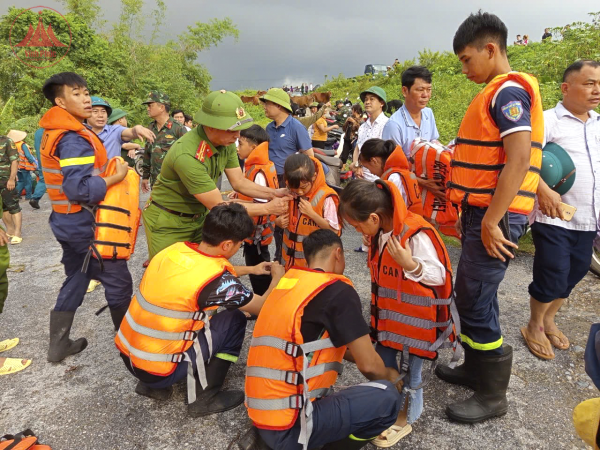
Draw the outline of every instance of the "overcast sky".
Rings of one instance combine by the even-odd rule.
[[[298,0],[165,0],[168,6],[162,39],[173,38],[197,21],[207,21],[212,18],[230,17],[239,29],[240,35],[238,42],[229,37],[217,47],[200,54],[199,61],[207,67],[213,78],[211,85],[213,89],[265,88],[287,84],[299,85],[304,82],[322,85],[325,75],[336,76],[341,73],[348,77],[362,74],[366,64],[392,64],[395,58],[403,60],[417,57],[419,51],[426,48],[438,51],[451,50],[452,39],[456,29],[467,16],[480,8],[496,14],[507,24],[511,44],[517,34],[528,34],[531,41],[539,41],[545,27],[561,26],[576,21],[589,21],[588,13],[600,10],[599,0],[509,0],[490,2],[467,0],[421,0],[408,2],[399,0],[328,0],[324,1]],[[42,4],[64,12],[64,7],[55,0],[0,0],[1,11],[5,12],[10,4],[28,7]],[[103,18],[110,22],[118,17],[121,0],[101,0]],[[145,0],[147,14],[151,13],[155,1]]]

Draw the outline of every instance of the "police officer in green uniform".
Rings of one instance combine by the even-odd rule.
[[[170,116],[169,112],[170,108],[170,98],[164,93],[156,90],[149,92],[147,100],[142,103],[146,105],[148,115],[154,120],[148,128],[153,132],[157,139],[152,143],[148,142],[145,147],[143,158],[142,192],[148,192],[155,182],[160,171],[164,158],[168,151],[175,142],[188,131]]]
[[[252,216],[272,214],[280,215],[286,212],[290,198],[287,189],[276,190],[258,185],[245,178],[240,168],[235,143],[243,129],[249,128],[254,120],[245,112],[241,99],[233,93],[223,90],[211,92],[205,99],[201,109],[193,118],[199,125],[187,133],[172,146],[165,158],[150,197],[143,212],[143,220],[147,238],[150,259],[163,249],[177,242],[187,241],[200,243],[204,219],[210,209],[224,201],[215,182],[224,171],[234,190],[252,198],[271,200],[267,202],[241,202]]]

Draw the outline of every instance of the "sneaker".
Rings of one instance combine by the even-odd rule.
[[[29,202],[30,206],[35,209],[40,209],[39,202],[39,200],[35,199],[31,199]]]

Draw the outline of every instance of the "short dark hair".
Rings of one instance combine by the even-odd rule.
[[[170,104],[166,103],[162,103],[160,104],[164,105],[165,109],[165,112],[169,113],[170,109]]]
[[[251,236],[254,230],[254,223],[248,214],[246,209],[240,203],[222,203],[212,208],[205,219],[202,234],[202,241],[211,246],[217,246],[227,240],[232,240],[235,244]]]
[[[402,86],[410,90],[414,84],[416,79],[423,79],[427,83],[432,84],[432,74],[426,67],[422,66],[411,66],[405,70],[402,74],[401,79]]]
[[[175,110],[173,110],[171,115],[174,116],[179,113],[183,114],[185,119],[185,115],[183,111],[179,109]]]
[[[326,250],[331,251],[333,246],[335,248],[339,247],[343,249],[343,245],[340,237],[331,230],[320,229],[313,232],[303,240],[303,250],[306,261],[310,265],[320,252]]]
[[[315,174],[315,166],[313,161],[307,155],[300,153],[296,153],[287,157],[284,164],[284,178],[289,188],[296,189],[299,187],[302,182],[311,182]]]
[[[357,103],[357,104],[352,105],[352,112],[356,112],[358,114],[362,115],[363,113],[363,109],[361,105]]]
[[[254,123],[252,126],[244,130],[240,131],[240,137],[244,137],[247,140],[255,145],[258,145],[264,142],[269,142],[269,136],[267,132],[260,126]]]
[[[357,222],[365,222],[373,212],[383,218],[392,218],[394,209],[391,191],[385,182],[381,180],[377,180],[374,182],[358,179],[349,182],[347,186],[343,189],[340,195],[339,214],[343,219],[351,219]]]
[[[358,158],[362,161],[367,161],[375,157],[381,157],[384,163],[394,151],[397,145],[395,141],[391,140],[386,140],[375,138],[366,140],[363,144]]]
[[[562,82],[566,82],[568,78],[571,74],[576,72],[580,72],[584,66],[590,66],[594,68],[600,67],[600,62],[598,61],[584,59],[586,60],[579,60],[573,63],[564,71],[563,75]]]
[[[497,44],[502,52],[506,53],[507,46],[508,32],[506,25],[501,21],[499,17],[493,14],[482,12],[480,9],[477,14],[471,14],[459,27],[455,34],[453,41],[453,48],[455,55],[461,52],[468,46],[474,46],[480,51],[488,42],[493,41]]]
[[[192,121],[193,120],[192,116],[188,115],[189,114],[184,114],[184,122]]]
[[[51,77],[46,80],[42,88],[45,98],[52,102],[53,106],[57,106],[54,99],[62,94],[64,86],[84,88],[87,88],[87,83],[85,79],[79,75],[73,72],[63,72],[51,76]]]

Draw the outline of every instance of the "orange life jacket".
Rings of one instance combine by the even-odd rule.
[[[19,154],[19,162],[18,169],[23,170],[32,171],[36,170],[36,168],[34,164],[29,161],[25,155],[24,151],[22,147],[24,142],[20,141],[15,143],[16,146]]]
[[[42,171],[53,210],[58,213],[66,214],[79,212],[82,208],[80,204],[69,201],[62,189],[63,177],[61,167],[73,164],[94,164],[93,175],[103,175],[107,162],[106,151],[102,142],[94,132],[90,130],[66,111],[58,106],[54,106],[46,112],[39,122],[39,126],[45,129],[41,143],[41,159]],[[60,140],[68,131],[74,131],[86,140],[94,150],[94,156],[85,157],[62,160],[55,154],[57,145]]]
[[[235,276],[235,270],[229,261],[222,257],[215,257],[199,252],[197,243],[179,242],[168,247],[157,254],[151,261],[133,298],[115,339],[116,345],[119,351],[130,358],[132,366],[158,376],[167,376],[173,373],[179,362],[188,361],[188,401],[195,402],[195,382],[193,374],[192,364],[186,351],[193,345],[196,351],[197,367],[201,386],[206,387],[205,363],[197,337],[200,330],[204,329],[207,341],[211,343],[209,320],[210,316],[219,307],[215,306],[201,310],[198,303],[199,294],[208,284],[228,271]]]
[[[384,167],[384,172],[381,178],[388,181],[391,175],[396,173],[400,176],[407,199],[406,204],[408,210],[413,213],[423,216],[422,193],[415,174],[410,171],[410,166],[405,154],[401,146],[397,146],[387,160]]]
[[[283,241],[283,251],[282,253],[286,270],[293,266],[300,267],[307,267],[306,261],[304,255],[302,242],[309,235],[320,228],[312,219],[300,213],[299,208],[299,199],[290,200],[289,213],[289,223],[288,228],[284,230]],[[311,191],[305,196],[315,211],[323,218],[324,212],[324,206],[326,198],[332,198],[336,205],[336,210],[339,204],[339,198],[336,192],[326,184],[323,170],[319,161],[311,157],[311,159],[315,165],[316,180],[312,185]],[[336,234],[341,235],[341,225]]]
[[[394,210],[392,235],[397,237],[403,248],[409,239],[419,233],[426,233],[435,247],[439,259],[446,268],[446,280],[444,285],[432,287],[407,279],[402,269],[389,254],[386,244],[380,254],[378,236],[373,238],[369,251],[369,265],[372,283],[371,316],[372,338],[383,345],[389,347],[424,358],[435,360],[439,348],[449,347],[457,348],[456,331],[461,331],[453,297],[451,263],[444,244],[435,229],[421,217],[407,211],[398,189],[393,183],[386,181],[392,193]],[[408,358],[403,358],[404,363],[408,365]],[[408,367],[403,367],[404,373]]]
[[[416,139],[411,146],[411,158],[413,170],[417,176],[441,182],[445,186],[450,175],[452,155],[452,151],[446,147],[439,144],[422,139]],[[456,222],[458,219],[458,213],[456,207],[446,200],[441,200],[424,188],[422,197],[423,217],[427,220],[439,231],[444,234],[450,236],[459,237],[455,227]]]
[[[323,289],[337,281],[352,285],[349,279],[341,275],[316,271],[304,268],[293,268],[287,272],[265,301],[255,326],[248,355],[245,385],[246,405],[250,418],[258,428],[277,430],[290,429],[295,423],[299,414],[308,417],[306,421],[310,422],[311,402],[328,394],[342,371],[342,359],[345,353],[346,346],[335,348],[326,330],[320,339],[306,343],[301,333],[301,323],[305,308]],[[309,435],[304,435],[307,443]]]
[[[498,128],[490,116],[489,108],[496,93],[505,82],[511,80],[518,82],[531,96],[531,145],[529,170],[517,194],[510,205],[508,211],[527,215],[532,211],[539,180],[542,157],[542,143],[544,139],[544,124],[542,102],[537,80],[532,76],[524,73],[510,72],[495,77],[472,101],[463,119],[459,130],[453,157],[450,181],[447,185],[449,189],[448,197],[451,202],[458,205],[464,203],[478,207],[485,207],[489,206],[497,184],[500,173],[506,162],[506,155],[503,148],[503,142]]]
[[[124,259],[128,260],[134,251],[141,213],[139,206],[139,176],[133,169],[129,169],[124,180],[111,186],[107,190],[104,200],[94,207],[95,213],[95,236],[91,247],[94,254],[98,259]],[[104,176],[110,176],[116,173],[117,162],[124,162],[123,158],[115,157],[110,160]]]
[[[274,164],[269,160],[268,149],[268,141],[260,144],[253,150],[245,161],[245,174],[246,178],[254,182],[257,175],[260,173],[266,178],[267,187],[278,189],[278,180],[276,170]],[[260,216],[252,218],[256,227],[253,237],[245,240],[246,243],[258,246],[265,246],[270,244],[273,240],[275,215],[268,216]],[[238,197],[243,200],[249,201],[253,201],[252,198],[239,193]]]

